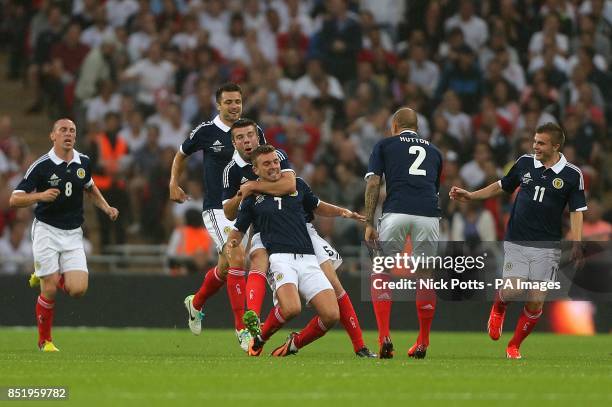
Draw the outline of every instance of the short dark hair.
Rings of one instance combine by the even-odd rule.
[[[251,126],[253,126],[257,132],[257,123],[254,121],[250,119],[246,118],[241,118],[234,122],[233,124],[230,128],[230,133],[232,141],[234,139],[233,130],[239,128],[243,128]]]
[[[225,92],[239,92],[242,97],[242,90],[240,86],[234,83],[226,83],[217,89],[217,90],[215,95],[217,103],[221,103],[222,93]]]
[[[565,135],[563,129],[557,124],[552,122],[548,122],[537,127],[535,132],[538,134],[547,133],[551,138],[553,144],[559,144],[561,149],[563,148],[565,141]]]
[[[269,144],[265,144],[257,147],[251,154],[251,161],[254,165],[255,164],[257,159],[260,155],[271,153],[276,151],[275,147]]]

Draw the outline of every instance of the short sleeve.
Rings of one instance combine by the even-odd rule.
[[[88,189],[92,187],[95,184],[91,175],[91,163],[88,159],[86,166],[85,167],[85,172],[84,187]]]
[[[303,207],[306,212],[312,212],[318,207],[320,200],[314,193],[306,182],[299,178],[298,179],[297,184],[298,192],[301,192],[303,195]]]
[[[280,160],[280,162],[281,172],[289,170],[293,171],[289,160],[287,154],[283,151],[279,149],[277,149],[277,154]]]
[[[196,152],[205,148],[204,142],[204,138],[202,132],[204,127],[198,126],[191,132],[188,138],[184,140],[180,147],[180,151],[187,156],[191,155]]]
[[[230,162],[226,167],[223,173],[223,182],[222,201],[223,203],[228,200],[232,198],[236,195],[240,188],[240,183],[241,177],[236,170],[238,167],[234,162]]]
[[[38,181],[40,177],[40,169],[39,171],[40,166],[34,163],[27,171],[24,177],[14,190],[17,191],[23,191],[27,193],[33,192],[36,188]]]
[[[569,195],[568,204],[570,212],[585,211],[587,210],[587,206],[585,194],[584,189],[584,179],[582,173],[578,172],[579,177],[576,183],[573,187]]]
[[[243,200],[239,207],[239,211],[233,228],[244,234],[246,233],[249,227],[253,222],[254,218],[253,213],[253,207],[254,199],[252,195]]]
[[[516,188],[520,185],[521,181],[521,162],[524,157],[520,157],[515,163],[504,177],[500,181],[501,188],[508,193],[513,193]]]
[[[364,178],[367,179],[371,175],[375,175],[382,176],[385,170],[382,152],[382,145],[379,141],[374,147],[369,159],[368,170]]]

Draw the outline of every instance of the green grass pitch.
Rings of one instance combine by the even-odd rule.
[[[53,340],[62,351],[53,355],[35,350],[36,333],[34,328],[0,328],[0,386],[69,386],[69,401],[53,403],[85,406],[104,405],[248,406],[333,405],[338,407],[379,405],[383,406],[406,405],[612,405],[612,334],[589,337],[557,336],[535,332],[522,346],[523,360],[511,361],[504,359],[504,346],[509,337],[507,332],[498,343],[490,341],[485,333],[432,333],[432,344],[425,360],[411,360],[404,354],[416,335],[412,332],[395,332],[393,338],[396,350],[393,360],[358,359],[353,355],[347,335],[338,329],[291,357],[278,359],[266,355],[285,339],[286,331],[277,333],[265,348],[266,356],[251,359],[241,352],[232,331],[210,330],[195,338],[187,329],[171,330],[56,328]],[[366,332],[366,341],[374,346],[376,333]]]

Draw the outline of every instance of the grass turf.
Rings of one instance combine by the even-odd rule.
[[[285,338],[286,331],[277,333],[265,348],[266,356],[251,359],[241,352],[232,331],[210,330],[195,338],[188,330],[174,330],[58,328],[54,330],[54,342],[62,351],[53,355],[35,350],[35,328],[0,328],[0,386],[69,386],[69,401],[63,404],[82,405],[195,405],[214,406],[237,405],[272,406],[302,403],[322,405],[338,404],[391,406],[417,402],[428,405],[521,404],[575,404],[609,405],[612,400],[612,334],[589,337],[574,337],[535,333],[522,346],[524,360],[510,361],[504,358],[505,343],[509,338],[507,332],[497,344],[489,340],[484,333],[432,333],[432,344],[424,361],[406,358],[405,352],[416,336],[411,332],[395,332],[393,338],[396,347],[395,358],[391,360],[358,359],[353,354],[346,334],[337,329],[293,356],[281,359],[271,358],[266,355]],[[366,340],[375,348],[375,333],[366,332]]]

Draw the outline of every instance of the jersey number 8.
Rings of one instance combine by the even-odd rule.
[[[66,182],[65,187],[65,194],[68,198],[69,197],[72,195],[72,183],[70,182]]]

